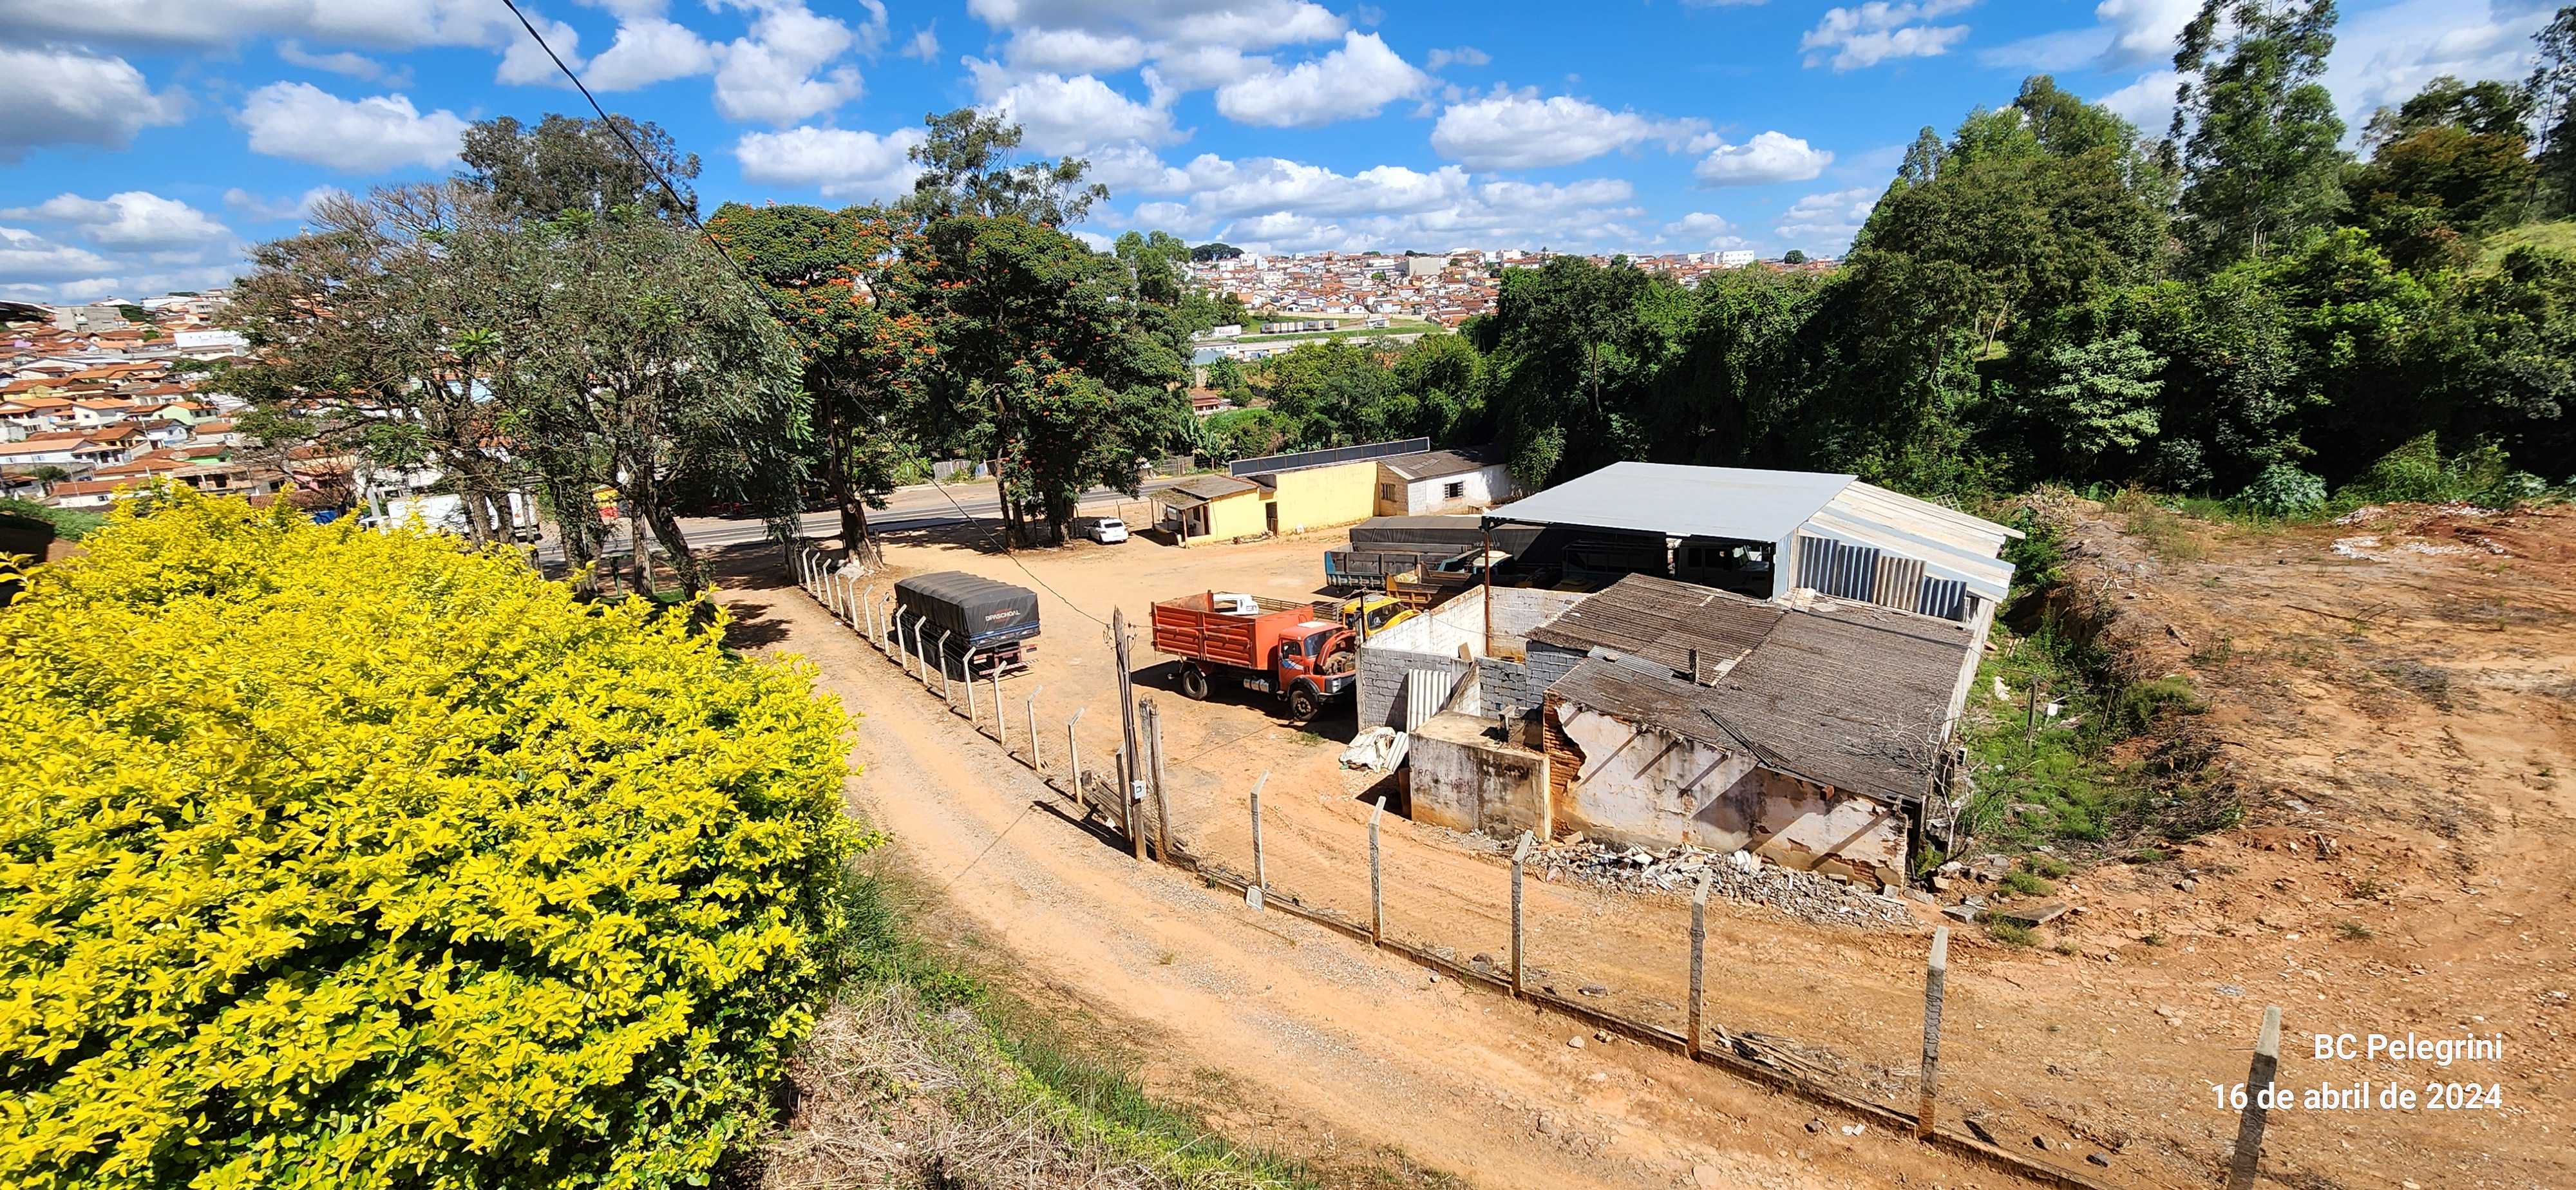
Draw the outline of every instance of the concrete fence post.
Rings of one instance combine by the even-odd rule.
[[[1078,800],[1088,812],[1091,803],[1084,787],[1076,727],[1088,707],[1077,708],[1067,727],[1068,754],[1073,789]]]
[[[873,584],[862,592],[860,598],[860,610],[864,618],[864,634],[872,645],[882,649],[882,641],[879,635]]]
[[[1263,846],[1261,804],[1260,797],[1269,775],[1266,770],[1255,783],[1250,796],[1251,833],[1254,870],[1254,881],[1247,890],[1246,903],[1256,909],[1263,908],[1266,891],[1266,862]]]
[[[912,623],[912,643],[913,667],[917,681],[927,687],[927,651],[924,638],[925,619],[917,614]]]
[[[1042,740],[1037,729],[1037,719],[1035,713],[1035,698],[1043,692],[1043,686],[1033,689],[1026,698],[1027,729],[1030,741],[1031,766],[1042,778],[1044,774],[1041,747]]]
[[[2228,1190],[2250,1190],[2256,1178],[2267,1117],[2265,1100],[2277,1073],[2281,1011],[2276,1005],[2265,1009],[2245,1087],[2246,1099],[2240,1119],[2240,1126],[2226,1184]]]
[[[992,689],[992,704],[996,711],[995,739],[1008,757],[1007,718],[1002,695],[1002,678],[1001,667],[997,659],[994,665],[991,679]],[[971,687],[972,679],[970,666],[967,676]]]
[[[970,726],[979,724],[980,714],[976,693],[976,686],[972,677],[972,668],[975,652],[970,648],[966,653],[963,662],[966,678],[964,682],[967,694]],[[998,693],[995,700],[997,711],[999,711]]]
[[[1687,1024],[1687,1053],[1694,1062],[1701,1057],[1703,1044],[1705,913],[1711,878],[1705,871],[1697,882],[1692,899]]]
[[[1380,826],[1387,799],[1382,794],[1376,801],[1369,822],[1369,845],[1371,900],[1371,928],[1370,937],[1373,945],[1382,944],[1384,927],[1383,891],[1380,842]]]
[[[1921,1066],[1921,1084],[1916,1131],[1918,1139],[1927,1139],[1934,1133],[1936,1120],[1936,1085],[1939,1055],[1939,1040],[1944,997],[1950,932],[1947,927],[1939,927],[1936,932],[1928,957],[1926,983]]]
[[[941,671],[941,692],[945,703],[954,710],[954,697],[949,670],[946,646],[952,634],[949,630],[943,629],[934,646],[937,658],[937,666]]]
[[[1517,998],[1525,994],[1523,883],[1525,862],[1532,845],[1532,835],[1525,830],[1520,836],[1511,859],[1511,920],[1510,953],[1512,994]]]

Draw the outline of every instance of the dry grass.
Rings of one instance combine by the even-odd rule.
[[[1183,1139],[1186,1122],[1164,1113],[1138,1121],[1132,1112],[1077,1103],[1015,1056],[976,1013],[964,1008],[927,1009],[910,988],[895,983],[860,992],[830,1008],[819,1021],[793,1073],[798,1096],[790,1123],[767,1147],[760,1185],[769,1190],[836,1190],[859,1187],[1251,1188],[1298,1185],[1295,1175],[1205,1134]]]

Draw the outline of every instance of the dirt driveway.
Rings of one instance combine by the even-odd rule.
[[[2537,964],[2566,986],[2564,928],[2512,941],[2470,925],[2489,953],[2448,945],[2435,963],[2370,950],[2330,932],[2332,907],[2260,910],[2225,879],[2263,841],[2236,835],[2193,848],[2168,868],[2109,868],[2064,890],[2089,909],[2044,952],[1955,939],[1943,1095],[2009,1145],[2044,1151],[2111,1184],[2208,1185],[2236,1128],[2211,1089],[2240,1081],[2263,1004],[2286,1007],[2292,1051],[2312,1032],[2460,1031],[2487,1019],[2527,1022],[2506,1062],[2468,1072],[2503,1089],[2501,1112],[2276,1114],[2266,1172],[2297,1185],[2567,1185],[2567,1062],[2552,1040],[2566,1019],[2508,1010],[2538,971],[2520,971],[2510,987],[2480,987],[2479,972]],[[1706,1123],[1661,1119],[1673,1096],[1590,1084],[1601,1050],[1570,1050],[1561,1025],[1529,1018],[1500,1036],[1461,1036],[1462,1018],[1519,1018],[1522,1012],[1377,961],[1322,934],[1219,903],[1178,914],[1214,894],[1162,890],[1166,878],[1125,870],[1089,837],[1032,816],[953,894],[1008,947],[1097,1003],[1129,1005],[1174,1031],[1195,1064],[1259,1053],[1264,1086],[1361,1062],[1431,1082],[1395,1092],[1438,1107],[1373,1134],[1370,1112],[1329,1107],[1343,1078],[1273,1092],[1341,1135],[1397,1145],[1439,1167],[1482,1174],[1503,1135],[1541,1155],[1609,1144],[1648,1183],[1683,1166],[1817,1149],[1808,1109],[1651,1055],[1626,1053],[1630,1076],[1701,1086],[1690,1098],[1715,1108],[1748,1143],[1720,1145]],[[1265,842],[1271,883],[1310,903],[1366,916],[1366,779],[1333,763],[1347,718],[1324,739],[1302,733],[1260,695],[1191,703],[1157,684],[1153,668],[1139,686],[1165,707],[1175,827],[1192,852],[1239,871],[1250,869],[1246,792],[1267,771]],[[1087,757],[1116,748],[1114,669],[1101,619],[1116,605],[1139,623],[1151,599],[1214,588],[1293,598],[1311,594],[1331,535],[1184,550],[1139,541],[1003,557],[951,532],[907,535],[888,550],[897,571],[958,569],[1039,587],[1047,630],[1034,673],[1010,684],[1013,707],[1034,690],[1051,752],[1078,706]],[[1805,1046],[1850,1092],[1892,1104],[1912,1100],[1924,936],[1809,926],[1756,906],[1712,906],[1709,1020],[1732,1031],[1762,1030]],[[859,737],[863,762],[884,824],[929,856],[973,856],[1032,802],[1025,778],[794,591],[764,593],[794,649],[825,660],[827,680],[871,720]],[[1527,946],[1539,978],[1631,1017],[1680,1028],[1688,908],[1677,900],[1533,883]],[[1465,958],[1507,950],[1507,871],[1490,846],[1391,820],[1386,841],[1390,932]],[[1330,967],[1260,993],[1325,1046],[1282,1052],[1287,1026],[1248,1051],[1172,1001],[1181,979],[1221,988],[1219,1018],[1240,1012],[1240,979],[1283,980],[1318,960]],[[1903,1144],[1878,1152],[1864,1135],[1841,1182],[1939,1169],[1931,1153]],[[2400,1068],[2318,1064],[2286,1051],[2284,1085],[2393,1078]],[[1042,871],[1049,884],[977,893],[1006,857],[1013,880]],[[2148,895],[2187,871],[2209,886],[2197,898]],[[2563,736],[2544,732],[2532,747],[2568,765]],[[1173,941],[1112,945],[1150,923]],[[1585,1159],[1578,1180],[1607,1181],[1614,1164]],[[1008,911],[1043,905],[1053,920],[1014,923]],[[2274,582],[2294,571],[2248,567],[2248,579]],[[1332,974],[1374,972],[1354,985]]]
[[[1124,1032],[1156,1093],[1199,1107],[1236,1139],[1280,1148],[1330,1169],[1417,1165],[1481,1186],[2009,1186],[2021,1183],[1870,1126],[1846,1135],[1853,1120],[1630,1043],[1605,1040],[1497,996],[1479,993],[1280,914],[1262,914],[1166,869],[1138,864],[1056,814],[1061,801],[795,590],[746,579],[723,592],[753,642],[810,657],[822,668],[821,684],[861,716],[854,738],[853,805],[948,904],[976,950],[1039,1003],[1073,1003]],[[1059,725],[1073,704],[1071,647],[1051,618],[1042,715]],[[1098,706],[1085,728],[1111,715]]]

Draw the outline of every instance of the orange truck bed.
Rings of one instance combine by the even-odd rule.
[[[1151,606],[1152,647],[1159,652],[1212,664],[1252,670],[1268,669],[1281,636],[1296,637],[1299,626],[1319,618],[1312,603],[1291,603],[1265,599],[1254,599],[1254,615],[1223,611],[1211,592],[1160,601]]]

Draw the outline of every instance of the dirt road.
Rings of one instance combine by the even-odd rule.
[[[864,716],[855,734],[853,804],[971,928],[987,959],[1043,1001],[1070,1000],[1127,1030],[1156,1092],[1200,1105],[1236,1139],[1274,1146],[1333,1168],[1413,1162],[1483,1186],[1997,1186],[2017,1183],[1871,1127],[1846,1136],[1846,1120],[1798,1101],[1624,1042],[1608,1042],[1277,914],[1262,914],[1163,869],[1141,866],[1055,815],[1053,796],[796,591],[747,582],[725,592],[750,639],[809,656],[823,668],[822,685]]]
[[[2183,848],[2168,863],[2097,868],[2061,890],[2086,911],[2051,934],[2055,950],[2015,950],[1964,936],[1955,942],[1943,1098],[2011,1143],[2071,1164],[2100,1153],[2111,1165],[2088,1172],[2112,1184],[2208,1185],[2236,1127],[2212,1089],[2240,1081],[2263,1004],[2288,1010],[2283,1085],[2473,1078],[2500,1089],[2501,1109],[2465,1113],[2277,1113],[2267,1173],[2305,1185],[2576,1185],[2567,1154],[2569,1063],[2559,1045],[2569,984],[2566,882],[2544,856],[2563,855],[2569,819],[2552,775],[2576,761],[2550,673],[2566,674],[2565,572],[2463,575],[2465,556],[2407,554],[2385,573],[2360,569],[2318,540],[2294,538],[2267,554],[2139,575],[2141,605],[2196,614],[2181,631],[2204,644],[2232,624],[2248,646],[2235,658],[2204,657],[2212,684],[2248,692],[2217,710],[2285,784],[2305,765],[2317,784],[2374,792],[2424,824],[2399,837],[2357,797],[2335,801],[2352,847],[2397,843],[2433,876],[2374,893],[2367,878],[2283,847],[2299,839],[2258,806],[2257,826]],[[1361,918],[1367,909],[1364,778],[1337,770],[1330,742],[1302,734],[1256,695],[1192,704],[1163,689],[1151,668],[1139,683],[1166,706],[1176,828],[1193,852],[1241,872],[1250,869],[1245,791],[1267,771],[1265,839],[1271,884]],[[1810,926],[1754,906],[1712,908],[1710,1021],[1731,1031],[1762,1030],[1809,1046],[1851,1092],[1891,1103],[1911,1102],[1924,938]],[[1105,633],[1089,619],[1119,605],[1137,622],[1151,598],[1212,588],[1292,597],[1310,593],[1323,537],[1184,551],[1142,543],[1043,552],[1021,568],[953,533],[909,535],[889,551],[899,569],[961,569],[1040,586],[1047,631],[1035,675],[1011,685],[1012,706],[1034,689],[1051,737],[1082,706],[1084,751],[1096,762],[1115,747],[1114,675]],[[1527,943],[1539,978],[1635,1018],[1680,1027],[1687,909],[1680,901],[1534,883]],[[1469,959],[1507,951],[1507,877],[1490,847],[1391,820],[1387,834],[1390,930]],[[2506,1060],[2448,1072],[2384,1062],[2321,1063],[2296,1050],[2313,1032],[2512,1033]],[[2458,660],[2499,676],[2461,682],[2451,708],[2393,702],[2392,685],[2437,681],[2403,664],[2410,638],[2434,639],[2457,606],[2502,626]],[[2357,642],[2265,639],[2284,599],[2382,623],[2371,657],[2339,663]],[[883,722],[861,746],[915,752],[920,695],[864,664],[845,674]],[[894,814],[972,804],[948,774],[906,780],[927,793]],[[796,648],[820,652],[849,638],[807,644],[822,615],[791,590],[775,606],[797,618]],[[1339,1012],[1351,989],[1306,986],[1341,1029],[1391,1011]],[[958,763],[984,763],[993,745],[952,728],[934,708],[927,725],[964,744]],[[1264,956],[1229,944],[1210,971],[1270,971]],[[1805,1123],[1803,1108],[1776,1101],[1746,1122]],[[1502,1110],[1437,1112],[1488,1125],[1532,1108]],[[1557,1058],[1543,1030],[1518,1057]],[[2293,683],[2288,701],[2251,697],[2269,682]],[[1091,892],[1115,905],[1116,865]],[[2498,866],[2487,858],[2498,840],[2522,861]],[[1549,1103],[1531,1087],[1508,1092],[1523,1104]],[[1013,765],[982,780],[1024,779]],[[1404,1036],[1426,1035],[1405,1012]]]

